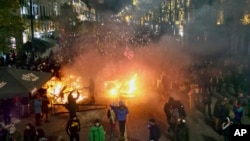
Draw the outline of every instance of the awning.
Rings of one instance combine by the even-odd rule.
[[[35,52],[39,52],[43,53],[44,52],[49,48],[54,47],[56,44],[56,42],[52,40],[48,39],[39,39],[35,38],[33,41],[33,45],[30,41],[26,42],[23,46],[23,49],[26,51],[32,51],[32,49],[33,47]]]
[[[33,94],[47,82],[52,76],[52,74],[51,73],[35,71],[19,69],[4,67],[0,67],[0,99],[6,98],[21,97],[25,97],[30,95],[28,94]]]

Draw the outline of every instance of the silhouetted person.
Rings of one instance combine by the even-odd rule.
[[[164,111],[166,115],[168,127],[168,131],[170,131],[171,127],[172,129],[171,124],[172,112],[174,108],[174,101],[173,97],[169,97],[168,102],[165,103],[164,107]]]
[[[205,115],[207,110],[207,112],[209,117],[212,118],[211,106],[212,100],[212,95],[210,90],[208,89],[210,88],[205,88],[204,92],[202,94],[202,100],[204,105],[203,106],[203,112]]]
[[[12,100],[10,99],[4,99],[2,100],[2,104],[3,116],[5,125],[10,124],[11,120],[10,113],[12,105]]]
[[[8,132],[8,130],[4,128],[4,127],[1,123],[0,125],[0,141],[6,141]]]
[[[88,88],[89,92],[89,95],[92,103],[95,103],[95,83],[93,79],[91,77],[89,80],[89,86],[85,87]]]
[[[155,119],[151,118],[153,119],[149,119],[148,127],[149,129],[149,141],[158,141],[161,135],[161,132],[159,126],[156,124]]]
[[[70,92],[70,94],[68,96],[68,109],[70,113],[70,118],[72,118],[75,114],[76,116],[77,106],[76,100],[77,100],[79,96],[79,94],[77,91],[77,96],[75,99],[73,96],[73,92],[75,91]]]
[[[28,107],[29,103],[29,98],[28,97],[24,97],[22,98],[21,98],[22,112],[21,111],[22,115],[20,115],[24,118],[29,116],[29,105]]]
[[[182,119],[178,119],[178,122],[176,126],[175,136],[175,140],[173,141],[189,141],[189,133],[188,128],[186,124],[186,120],[185,120],[181,118]]]
[[[23,134],[23,141],[34,141],[35,139],[36,134],[36,130],[34,126],[30,123],[26,124]]]
[[[35,141],[47,141],[47,138],[46,138],[44,130],[40,128],[39,128],[35,130],[37,131],[36,132]]]
[[[44,118],[45,115],[45,122],[49,122],[48,118],[49,110],[49,103],[50,105],[49,99],[45,93],[42,97],[42,117]]]

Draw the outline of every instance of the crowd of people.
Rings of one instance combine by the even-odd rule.
[[[23,132],[23,133],[19,130],[17,130],[15,126],[12,126],[7,129],[1,124],[0,125],[0,140],[3,141],[47,141],[44,130],[41,128],[35,128],[35,126],[33,124],[29,123],[27,123]]]
[[[250,76],[248,72],[250,71],[249,65],[249,61],[242,59],[237,59],[234,57],[225,56],[221,55],[221,57],[216,56],[212,57],[211,56],[207,57],[196,55],[194,55],[194,59],[193,64],[189,65],[184,69],[183,67],[184,73],[178,70],[174,71],[169,71],[162,74],[156,87],[159,93],[168,98],[173,92],[181,95],[180,97],[183,99],[188,99],[188,108],[201,111],[205,115],[206,119],[210,120],[213,124],[213,128],[220,134],[225,135],[225,141],[228,141],[229,135],[229,125],[238,124],[246,124],[247,118],[250,118]],[[174,115],[165,109],[165,111],[168,118],[167,122],[171,130],[174,126],[170,120]],[[167,107],[169,108],[173,100],[170,97],[169,103],[164,106]],[[175,79],[172,78],[176,75]]]

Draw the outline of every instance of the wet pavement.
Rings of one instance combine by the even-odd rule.
[[[167,131],[166,118],[163,112],[163,106],[166,100],[161,98],[155,93],[152,92],[150,95],[146,95],[147,99],[145,100],[132,99],[124,100],[129,109],[129,113],[127,121],[127,140],[132,141],[144,141],[148,140],[148,136],[149,132],[147,127],[147,123],[148,119],[154,117],[159,125],[162,131],[162,136],[159,141],[171,141],[172,136]],[[186,107],[187,117],[187,124],[189,129],[190,135],[190,141],[223,141],[223,136],[214,131],[212,121],[207,118],[203,113],[196,109],[192,109],[188,108],[187,104],[187,100],[184,96],[175,94],[171,95],[176,99],[181,99]],[[100,110],[95,110],[79,112],[77,114],[80,120],[81,126],[80,136],[80,140],[84,141],[88,141],[88,136],[90,127],[92,126],[95,119],[101,119],[102,123],[107,133],[106,138],[107,141],[118,141],[118,132],[116,137],[109,137],[109,123],[106,112],[107,112],[107,109],[98,109]],[[66,124],[68,120],[68,113],[58,114],[49,116],[50,123],[43,123],[40,128],[44,129],[48,138],[48,141],[56,141],[59,136],[62,136],[65,140],[69,139],[65,131]],[[14,120],[16,126],[19,131],[23,132],[25,124],[30,122],[35,123],[34,117],[33,115],[28,118],[23,119],[19,120]],[[113,100],[102,97],[97,103],[109,105]],[[213,97],[213,101],[212,108],[217,98],[216,97]],[[245,122],[250,123],[249,118],[246,118]]]

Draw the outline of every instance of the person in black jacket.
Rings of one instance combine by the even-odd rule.
[[[12,101],[13,103],[12,99],[3,99],[2,102],[1,109],[2,107],[3,114],[4,124],[6,125],[10,124],[11,120],[10,113],[12,105]]]
[[[177,125],[176,123],[176,128],[174,137],[174,141],[189,141],[189,133],[188,128],[186,124],[186,120],[182,118],[179,118],[178,121]]]
[[[75,139],[77,141],[81,140],[79,138],[80,126],[80,122],[76,115],[75,114],[72,118],[72,119],[69,120],[66,127],[66,132],[69,136],[70,137],[70,141],[73,141]]]
[[[170,125],[171,125],[170,119],[171,121],[172,114],[171,113],[173,112],[171,112],[174,107],[174,103],[175,101],[173,97],[169,97],[168,102],[165,103],[164,108],[164,112],[166,115],[168,127],[169,132],[171,127]]]
[[[46,138],[44,130],[40,128],[39,128],[35,130],[37,131],[36,132],[35,141],[47,141],[47,138]]]
[[[203,113],[206,114],[206,110],[210,119],[211,118],[212,118],[211,106],[212,100],[212,94],[210,90],[208,89],[210,88],[204,88],[204,92],[202,94],[202,100],[204,105],[203,106]]]
[[[36,136],[36,130],[34,126],[30,123],[28,123],[27,125],[26,123],[25,129],[23,135],[23,141],[34,141]]]
[[[42,118],[46,117],[45,118],[45,122],[49,122],[48,118],[49,110],[49,103],[50,105],[49,99],[46,94],[43,94],[42,99],[41,97],[42,101]]]
[[[70,119],[72,119],[74,115],[76,115],[77,108],[77,104],[76,100],[77,100],[80,94],[79,93],[78,91],[77,93],[77,97],[74,97],[73,94],[75,91],[74,91],[70,92],[70,94],[68,96],[68,109],[70,113]]]
[[[161,135],[160,129],[158,125],[156,124],[155,119],[151,118],[153,119],[149,119],[148,127],[149,129],[149,141],[158,141]]]
[[[6,141],[7,139],[8,130],[4,128],[4,127],[1,123],[0,125],[0,141]]]
[[[222,129],[223,133],[222,131],[224,137],[224,141],[229,141],[230,139],[230,127],[233,123],[229,117],[226,117],[222,123]]]

